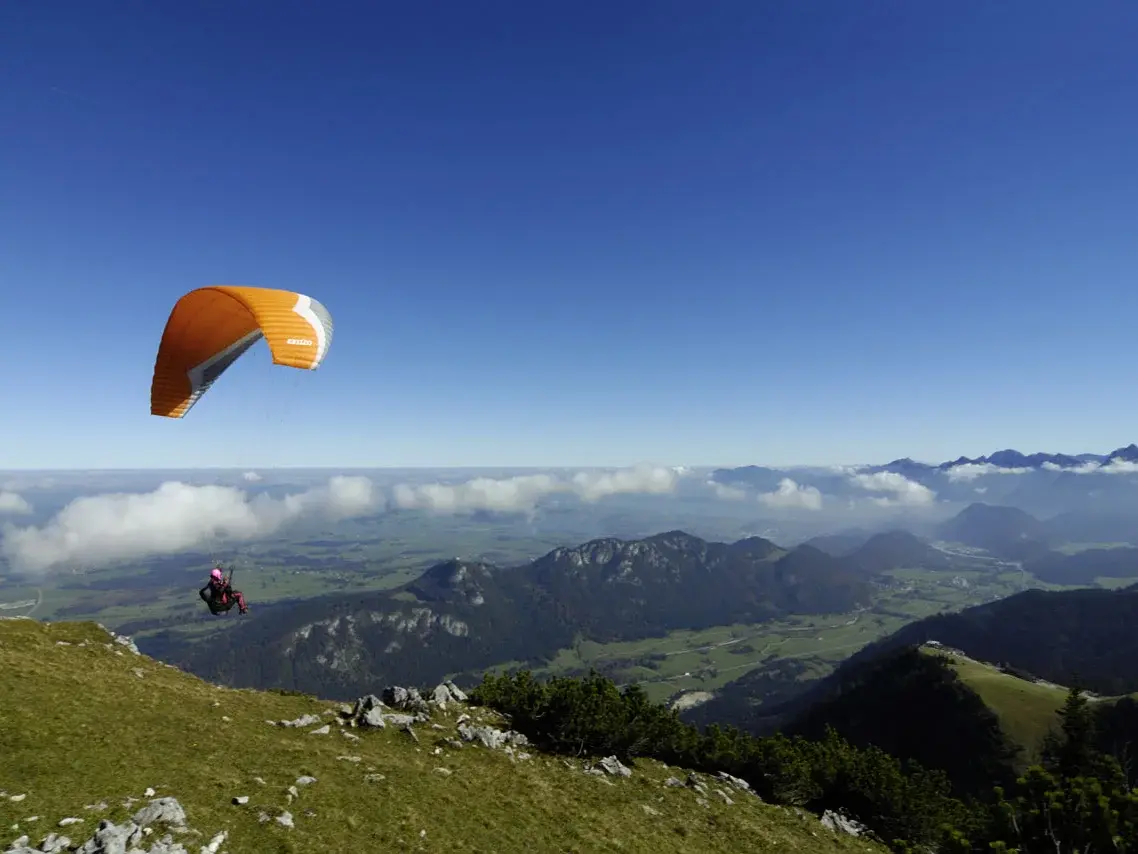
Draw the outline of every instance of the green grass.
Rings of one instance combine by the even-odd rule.
[[[1066,699],[1067,688],[1030,682],[1000,671],[993,666],[956,655],[947,655],[953,668],[963,682],[972,689],[997,716],[1002,730],[1009,739],[1024,748],[1022,763],[1027,764],[1037,760],[1044,738],[1051,729],[1058,726],[1057,712]],[[943,656],[947,654],[924,647],[924,652]]]
[[[292,719],[306,713],[324,714],[337,705],[310,697],[221,688],[117,646],[95,624],[0,620],[0,790],[27,797],[20,803],[0,797],[0,824],[13,838],[28,832],[34,845],[66,815],[85,819],[65,832],[74,840],[86,840],[102,817],[121,822],[135,809],[122,806],[126,797],[142,798],[146,787],[179,799],[203,843],[222,828],[231,834],[224,848],[232,854],[382,850],[482,852],[801,852],[884,851],[880,846],[825,830],[816,819],[735,794],[732,806],[713,798],[703,807],[690,789],[664,787],[663,780],[677,772],[653,761],[638,762],[631,778],[605,781],[567,767],[561,758],[539,754],[514,762],[503,752],[477,747],[435,747],[440,738],[453,737],[457,710],[435,711],[433,726],[419,725],[420,744],[395,729],[356,732],[361,740],[352,742],[335,731],[327,736],[267,725],[264,720]],[[256,821],[260,810],[274,815],[287,807],[296,821],[293,829]],[[304,773],[318,778],[286,807],[285,789]],[[110,805],[106,812],[94,813],[83,808],[99,801]],[[251,797],[248,806],[230,805],[238,794]],[[474,716],[496,720],[488,710],[473,709]],[[384,775],[378,782],[365,782],[368,773]],[[359,756],[360,762],[343,761],[340,756]]]

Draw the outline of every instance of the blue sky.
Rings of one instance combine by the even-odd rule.
[[[484,3],[118,2],[11,0],[0,5],[0,286],[7,312],[0,468],[301,465],[380,466],[828,463],[978,455],[1004,447],[1101,452],[1136,439],[1138,216],[1138,5],[1125,2],[822,2]],[[325,302],[337,324],[327,361],[312,375],[272,366],[263,343],[229,371],[182,422],[148,415],[149,376],[165,317],[181,293],[214,282],[299,289]]]

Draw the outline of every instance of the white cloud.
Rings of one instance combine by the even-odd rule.
[[[424,509],[444,513],[456,513],[483,510],[505,512],[532,510],[541,498],[565,486],[548,474],[518,476],[504,479],[478,478],[457,484],[396,485],[393,492],[394,505],[404,509]]]
[[[769,507],[790,508],[796,508],[812,510],[820,510],[822,505],[822,495],[816,487],[810,486],[803,486],[789,478],[785,478],[780,481],[777,489],[770,493],[759,494],[758,500]]]
[[[1029,473],[1033,470],[1028,467],[1001,467],[988,463],[966,463],[951,467],[945,472],[951,482],[970,481],[982,476],[989,475],[1009,474],[1016,475]]]
[[[1131,474],[1138,473],[1138,462],[1131,462],[1117,456],[1105,465],[1100,467],[1098,471],[1108,474]]]
[[[931,504],[935,501],[935,493],[927,487],[894,472],[879,472],[871,474],[856,474],[851,477],[851,483],[871,492],[886,492],[892,495],[871,499],[876,503],[883,506],[903,505],[910,506],[919,506]]]
[[[32,508],[29,502],[16,492],[6,491],[0,491],[0,514],[23,514],[30,513]]]
[[[714,490],[717,498],[725,500],[743,500],[746,496],[746,491],[740,488],[719,483],[714,481],[708,480],[705,484]]]
[[[1120,457],[1115,457],[1105,464],[1094,461],[1086,461],[1077,466],[1066,468],[1049,461],[1043,463],[1042,467],[1048,471],[1072,473],[1077,475],[1098,474],[1133,474],[1138,473],[1138,463],[1128,461]]]
[[[176,481],[166,482],[149,493],[116,493],[82,497],[72,501],[42,528],[6,526],[0,549],[16,569],[32,572],[68,565],[94,566],[120,560],[175,553],[220,540],[248,540],[273,533],[285,523],[309,514],[341,519],[374,510],[378,503],[374,487],[366,477],[332,477],[326,485],[276,499],[264,494],[251,498],[241,489],[216,485],[196,486]]]
[[[666,494],[674,491],[679,477],[673,469],[652,466],[647,464],[641,464],[630,468],[620,469],[610,472],[581,472],[573,477],[573,490],[585,501],[595,501],[608,495],[633,493]]]
[[[250,482],[257,482],[262,480],[262,476],[258,473],[254,471],[246,471],[242,476],[245,481]]]
[[[634,467],[609,471],[583,471],[566,480],[547,474],[524,475],[501,479],[479,478],[456,484],[397,485],[392,493],[395,506],[405,509],[424,509],[444,513],[460,513],[481,510],[504,512],[532,512],[543,497],[558,493],[571,493],[586,501],[596,501],[606,496],[621,493],[666,494],[674,492],[680,476],[674,469],[643,464]]]

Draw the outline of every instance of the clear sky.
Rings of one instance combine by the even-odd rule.
[[[976,455],[1002,448],[1103,452],[1138,438],[1134,367],[1138,362],[1138,3],[1118,1],[822,2],[375,2],[5,0],[0,6],[0,291],[5,309],[1,351],[8,366],[0,409],[0,467],[556,465],[827,463]],[[323,301],[337,324],[327,361],[313,374],[272,366],[264,343],[243,357],[181,422],[148,415],[154,354],[169,310],[185,291],[216,282],[297,289]]]

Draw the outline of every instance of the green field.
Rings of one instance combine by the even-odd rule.
[[[489,710],[459,707],[433,711],[430,723],[415,724],[416,740],[392,724],[381,730],[347,729],[358,741],[337,732],[336,705],[311,698],[217,687],[118,646],[93,624],[6,620],[0,622],[0,790],[0,823],[13,839],[27,833],[36,845],[50,832],[64,833],[77,844],[89,838],[102,818],[121,823],[153,797],[176,797],[198,837],[183,840],[195,851],[221,830],[229,835],[222,848],[230,854],[298,854],[335,851],[574,852],[681,852],[794,851],[808,853],[886,850],[876,844],[825,829],[815,817],[768,804],[738,792],[728,801],[663,783],[686,772],[641,759],[628,779],[583,774],[583,763],[532,751],[528,757],[468,744],[453,746],[459,713],[505,728]],[[330,734],[266,724],[311,713],[330,723]],[[287,808],[295,825],[289,829],[272,820]],[[66,816],[81,819],[74,827],[58,828]],[[238,795],[250,799],[243,806],[232,803]]]
[[[709,699],[711,693],[750,671],[759,670],[787,659],[798,659],[803,666],[800,681],[826,676],[837,664],[871,642],[892,633],[909,622],[941,612],[958,609],[1019,593],[1026,581],[1020,572],[973,569],[951,572],[904,568],[890,573],[893,582],[878,593],[872,607],[853,613],[796,617],[759,624],[716,627],[702,631],[677,631],[667,636],[626,643],[600,644],[583,641],[559,654],[549,666],[534,671],[540,675],[579,674],[594,668],[620,683],[638,683],[654,701],[666,701],[690,692],[692,697],[680,703]]]

